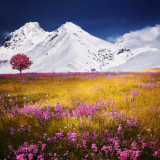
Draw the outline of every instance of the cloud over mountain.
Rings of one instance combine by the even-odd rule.
[[[116,41],[119,45],[128,47],[129,48],[134,51],[137,51],[139,53],[143,52],[143,49],[145,49],[145,51],[149,51],[156,50],[160,49],[160,44],[159,46],[160,40],[160,25],[157,25],[153,27],[147,27],[143,29],[135,31],[133,31],[129,33],[127,33],[120,37],[118,37]]]

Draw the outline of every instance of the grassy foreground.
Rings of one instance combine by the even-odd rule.
[[[72,73],[66,74],[33,74],[11,75],[0,75],[0,159],[9,159],[30,160],[34,159],[73,160],[84,160],[93,159],[126,160],[131,159],[135,160],[160,159],[160,73]]]

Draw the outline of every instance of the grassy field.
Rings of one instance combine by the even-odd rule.
[[[126,160],[130,159],[137,160],[143,160],[160,159],[160,72],[155,73],[82,73],[54,74],[32,74],[10,75],[0,75],[0,159],[9,159],[30,160],[34,159],[75,160],[86,160],[90,159],[101,160],[105,159],[114,160]]]

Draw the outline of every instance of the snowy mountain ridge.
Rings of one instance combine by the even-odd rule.
[[[0,48],[0,73],[16,73],[19,71],[13,70],[12,71],[9,61],[12,55],[19,53],[24,53],[28,55],[33,62],[30,68],[23,72],[80,72],[101,71],[112,70],[112,68],[122,65],[126,65],[124,64],[139,54],[133,49],[134,52],[131,52],[124,38],[120,40],[115,44],[105,41],[93,36],[85,31],[80,27],[70,22],[67,22],[61,26],[56,30],[51,32],[47,32],[43,30],[37,22],[30,22],[21,27],[17,30],[13,32],[9,36],[4,39]]]
[[[30,22],[10,34],[10,37],[5,38],[0,48],[0,73],[7,73],[18,72],[11,69],[11,67],[8,62],[12,55],[19,53],[24,53],[28,55],[33,62],[33,64],[27,72],[74,72],[83,71],[81,72],[90,71],[102,71],[105,69],[115,65],[124,63],[128,58],[132,56],[132,53],[124,47],[118,47],[120,46],[105,41],[95,37],[86,32],[78,26],[70,22],[67,22],[60,27],[56,31],[50,32],[45,32],[40,26],[37,22]]]

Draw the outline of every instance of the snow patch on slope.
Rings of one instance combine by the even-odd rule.
[[[121,71],[125,72],[138,71],[145,69],[152,68],[160,68],[160,53],[158,52],[145,52],[143,53],[138,55],[132,58],[125,63],[117,66],[115,67],[110,68],[104,71],[118,72]]]

